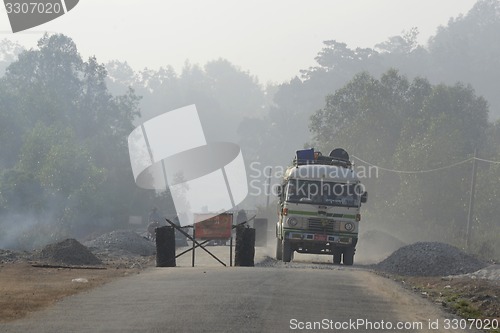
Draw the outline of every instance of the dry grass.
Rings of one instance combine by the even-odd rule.
[[[500,319],[500,281],[494,281],[478,279],[472,279],[467,277],[459,278],[421,277],[400,277],[395,279],[403,283],[405,286],[410,288],[440,305],[446,310],[459,316],[465,318],[471,318],[496,320]],[[491,332],[500,332],[500,330],[492,330]]]
[[[27,263],[16,263],[12,264],[0,264],[0,322],[6,322],[25,317],[30,312],[37,311],[50,306],[65,297],[91,289],[121,277],[138,273],[139,269],[119,268],[110,268],[103,270],[55,268],[36,268]],[[88,279],[88,283],[72,282],[72,279],[83,278]]]

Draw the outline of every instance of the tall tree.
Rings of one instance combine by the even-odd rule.
[[[4,75],[5,70],[10,64],[16,60],[18,55],[25,49],[20,45],[7,39],[3,39],[0,43],[0,76]]]
[[[432,62],[427,74],[430,79],[435,82],[445,82],[449,84],[459,81],[472,84],[479,93],[489,100],[492,116],[496,118],[500,117],[500,98],[497,92],[496,83],[500,73],[500,40],[497,35],[500,28],[500,2],[496,0],[479,0],[467,14],[449,20],[447,27],[440,27],[435,35],[429,40],[429,50]]]

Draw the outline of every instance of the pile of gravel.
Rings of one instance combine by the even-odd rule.
[[[18,253],[15,252],[10,250],[6,250],[0,249],[0,263],[9,263],[16,262],[19,258],[19,257]]]
[[[459,249],[447,244],[436,242],[420,242],[402,247],[374,267],[379,270],[394,274],[408,276],[443,276],[463,274],[474,272],[487,266],[485,263],[465,253]]]
[[[484,279],[489,280],[500,281],[500,264],[493,264],[472,273],[459,275],[453,277],[468,277],[472,279]]]
[[[40,252],[33,257],[37,260],[44,261],[51,264],[56,264],[74,266],[89,266],[102,264],[101,260],[96,257],[89,249],[74,239],[67,239],[58,243],[46,245]]]
[[[156,254],[156,247],[154,243],[133,231],[125,230],[121,230],[115,231],[100,236],[93,240],[83,243],[93,251],[100,253],[104,253],[114,255],[126,255],[128,254],[144,256],[150,256]]]

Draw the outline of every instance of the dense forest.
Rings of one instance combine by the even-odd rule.
[[[250,178],[255,167],[287,166],[297,149],[311,146],[326,152],[338,146],[347,149],[358,167],[375,165],[381,168],[365,180],[370,198],[364,213],[363,230],[381,228],[407,241],[442,240],[463,248],[469,209],[473,163],[477,168],[477,183],[475,191],[470,250],[489,258],[500,258],[499,186],[500,180],[500,100],[497,79],[500,75],[500,4],[498,0],[479,0],[467,14],[452,19],[424,45],[417,44],[418,28],[411,29],[369,48],[351,48],[341,41],[327,40],[315,59],[317,66],[301,70],[300,75],[280,84],[262,86],[257,78],[225,59],[216,59],[203,65],[186,63],[180,74],[167,64],[158,70],[144,69],[136,72],[122,59],[103,64],[95,57],[83,60],[71,38],[64,35],[45,35],[34,48],[27,50],[5,40],[0,44],[0,138],[0,246],[32,248],[68,236],[81,237],[127,226],[131,217],[145,215],[152,206],[158,206],[164,215],[176,215],[169,196],[140,189],[134,184],[129,162],[127,136],[136,125],[159,114],[190,104],[196,104],[208,141],[229,141],[240,143]],[[266,196],[249,195],[243,206],[250,209],[266,205]],[[265,177],[261,171],[260,180],[264,185]]]

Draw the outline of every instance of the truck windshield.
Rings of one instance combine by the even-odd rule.
[[[308,203],[313,204],[352,207],[358,207],[360,204],[360,194],[356,184],[351,184],[330,182],[303,180],[290,180],[287,185],[286,201],[297,203]]]

